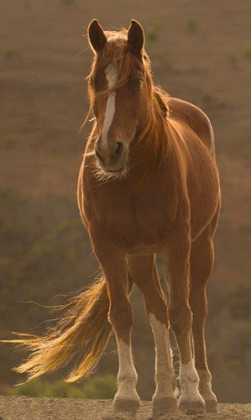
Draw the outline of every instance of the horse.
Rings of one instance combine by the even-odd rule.
[[[93,61],[88,79],[89,109],[87,120],[92,116],[93,124],[86,146],[78,178],[78,205],[83,222],[89,234],[93,250],[102,270],[102,277],[66,304],[65,311],[57,325],[42,336],[21,335],[14,341],[29,348],[32,352],[16,371],[29,373],[29,380],[62,366],[78,356],[78,361],[66,380],[72,383],[90,374],[96,366],[113,332],[116,339],[119,364],[116,393],[113,402],[113,411],[118,412],[136,413],[141,404],[136,388],[138,378],[133,359],[131,337],[133,319],[130,295],[134,285],[138,286],[144,297],[146,313],[152,330],[155,346],[155,378],[156,388],[151,402],[154,420],[181,409],[186,413],[217,412],[217,399],[212,390],[212,380],[207,361],[205,338],[205,325],[207,313],[207,285],[214,262],[213,238],[217,227],[221,200],[219,177],[215,156],[214,135],[210,120],[200,108],[188,102],[170,96],[153,82],[150,60],[145,50],[144,30],[139,22],[132,20],[128,30],[105,31],[96,19],[88,25],[88,38],[93,54]],[[179,396],[172,361],[169,334],[170,326],[174,334],[180,356]],[[168,292],[164,293],[159,277],[156,262],[156,254],[162,254],[165,262]]]

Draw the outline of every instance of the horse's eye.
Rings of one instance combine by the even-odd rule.
[[[140,89],[141,86],[143,81],[142,79],[138,77],[135,77],[129,80],[129,84],[132,89],[138,89],[136,90]]]

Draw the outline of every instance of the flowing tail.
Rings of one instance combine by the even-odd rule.
[[[15,369],[18,373],[28,373],[28,380],[36,378],[46,373],[57,369],[68,364],[72,360],[76,357],[80,360],[77,365],[72,371],[66,380],[68,382],[74,382],[91,373],[97,364],[109,340],[111,334],[112,328],[108,318],[109,302],[105,280],[102,278],[94,284],[91,288],[72,299],[62,308],[67,311],[63,317],[53,329],[49,331],[47,335],[40,337],[28,334],[17,334],[19,338],[7,342],[19,344],[26,347],[31,350],[31,354],[25,362]]]

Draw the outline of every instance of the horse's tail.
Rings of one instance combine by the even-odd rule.
[[[29,380],[36,378],[50,371],[55,370],[65,365],[70,361],[78,357],[78,363],[66,380],[68,382],[73,382],[91,373],[97,364],[107,344],[110,337],[112,328],[108,318],[109,302],[105,280],[102,278],[86,291],[71,299],[67,304],[62,307],[65,311],[65,315],[58,322],[56,326],[45,335],[41,337],[25,334],[18,334],[18,338],[10,341],[26,347],[31,350],[31,354],[26,361],[14,370],[20,373],[29,373]]]

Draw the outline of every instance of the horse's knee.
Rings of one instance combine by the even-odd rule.
[[[169,309],[169,320],[172,328],[175,334],[178,335],[182,334],[189,331],[191,329],[192,323],[192,312],[188,304],[178,304],[176,305],[171,305]]]

